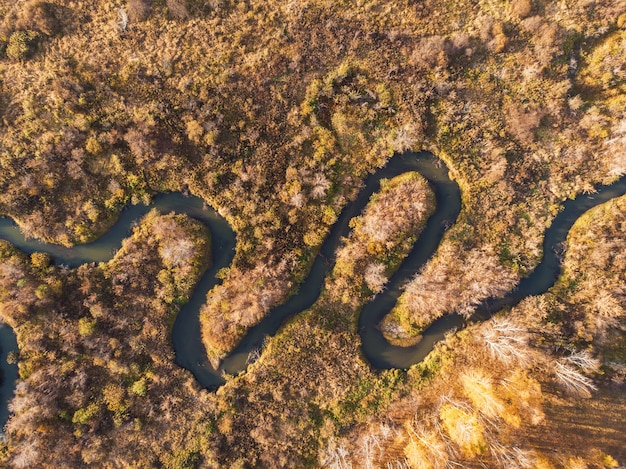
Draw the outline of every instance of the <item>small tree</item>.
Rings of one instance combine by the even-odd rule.
[[[568,391],[576,395],[587,397],[591,396],[591,390],[596,390],[597,388],[589,377],[585,376],[584,372],[589,372],[594,371],[599,363],[584,352],[573,353],[570,357],[562,358],[554,363],[554,372],[558,382]]]
[[[454,405],[445,404],[440,407],[440,418],[446,431],[449,436],[460,448],[463,453],[470,458],[481,454],[488,450],[484,435],[484,429],[476,413]]]

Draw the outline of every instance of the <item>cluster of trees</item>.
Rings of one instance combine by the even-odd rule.
[[[622,451],[623,425],[606,416],[597,421],[596,407],[606,413],[610,407],[624,405],[609,391],[613,386],[618,394],[625,381],[623,345],[625,331],[623,271],[625,196],[592,210],[577,221],[569,235],[562,273],[554,287],[543,295],[526,299],[505,316],[497,316],[483,324],[472,326],[459,334],[449,336],[423,363],[414,367],[408,375],[409,396],[393,403],[374,419],[362,424],[340,439],[331,439],[320,461],[331,467],[444,467],[451,463],[472,465],[480,462],[491,467],[618,467]],[[540,443],[549,434],[559,435]],[[597,426],[588,428],[592,418]]]
[[[247,290],[239,287],[248,274],[273,271],[283,257],[297,259],[297,265],[275,282],[260,278],[275,305],[302,275],[333,219],[365,173],[384,163],[391,150],[427,145],[447,160],[464,189],[467,215],[459,232],[459,252],[469,249],[506,251],[504,266],[525,272],[538,258],[542,229],[562,199],[624,168],[618,152],[606,147],[601,158],[591,157],[606,138],[620,146],[620,126],[616,126],[622,70],[618,67],[622,33],[614,27],[620,11],[614,4],[601,5],[582,33],[574,27],[585,11],[575,8],[565,11],[520,0],[500,9],[486,8],[472,14],[460,27],[454,27],[461,4],[447,15],[437,14],[435,4],[395,11],[406,24],[404,29],[388,27],[391,19],[375,9],[358,7],[347,17],[339,5],[328,11],[315,3],[306,8],[259,5],[210,4],[205,10],[197,3],[135,1],[126,4],[94,6],[89,11],[51,2],[5,5],[4,37],[34,31],[47,37],[40,50],[25,61],[3,60],[4,119],[3,146],[2,212],[14,215],[28,234],[69,244],[90,239],[106,228],[125,203],[146,201],[155,190],[190,189],[223,210],[239,234],[237,265],[223,281],[233,304],[248,305]],[[268,310],[257,305],[214,328],[219,312],[209,312],[205,334],[211,340],[216,351],[228,351],[244,329]],[[122,35],[117,25],[120,8],[126,12],[131,26]],[[486,277],[479,290],[492,292],[496,287]],[[138,61],[128,44],[142,43]],[[579,54],[583,48],[595,50],[588,58]],[[255,44],[275,53],[256,53]],[[481,246],[477,239],[490,239],[492,246]],[[349,44],[339,38],[355,37]]]
[[[624,30],[613,31],[595,43],[589,55],[576,55],[585,44],[580,34],[549,22],[545,16],[529,16],[532,9],[512,1],[510,29],[517,23],[521,33],[529,35],[530,43],[540,61],[538,68],[512,68],[512,56],[522,61],[527,51],[512,44],[504,48],[511,56],[503,60],[500,72],[477,77],[474,71],[461,80],[464,87],[451,91],[458,102],[438,107],[438,143],[445,149],[441,154],[458,173],[457,178],[462,187],[465,206],[458,224],[450,231],[433,259],[408,286],[397,307],[385,320],[383,327],[389,339],[396,340],[414,336],[443,314],[454,311],[470,315],[473,307],[483,299],[507,291],[537,262],[541,254],[542,226],[548,224],[558,209],[558,201],[581,192],[592,192],[594,182],[609,182],[625,172],[623,147],[624,143],[623,88],[624,73],[622,69]],[[562,68],[559,61],[569,60],[569,73],[550,87],[546,79],[546,71]],[[499,95],[500,99],[495,106],[483,102],[479,107],[471,90],[478,83],[489,96]],[[444,53],[455,38],[436,36],[441,40],[431,40],[428,51],[441,47]],[[479,16],[475,26],[481,28],[481,39],[486,40],[485,25],[497,24]],[[474,228],[476,218],[489,221],[490,227]],[[529,191],[542,193],[541,200],[524,196]],[[484,144],[480,150],[472,141],[471,135]],[[578,135],[586,135],[586,139],[578,145]],[[585,181],[581,174],[597,174]],[[599,150],[603,155],[598,162],[595,157]],[[509,81],[516,75],[519,81]]]
[[[539,335],[529,331],[525,312],[516,311],[510,318],[497,317],[480,326],[474,326],[460,334],[448,337],[445,343],[440,344],[425,362],[413,368],[408,374],[407,395],[394,402],[375,418],[356,426],[346,436],[330,439],[319,460],[325,466],[339,468],[366,467],[442,468],[451,465],[530,468],[575,467],[582,463],[587,467],[617,467],[617,462],[609,452],[620,451],[614,443],[603,451],[594,442],[567,444],[562,438],[558,448],[536,444],[536,439],[547,432],[556,432],[561,436],[575,430],[566,426],[557,426],[546,417],[550,407],[565,397],[575,402],[570,406],[579,406],[581,398],[590,398],[597,388],[592,377],[598,377],[600,362],[587,351],[574,352],[562,357],[555,356],[541,342]],[[614,430],[596,429],[596,443]],[[536,304],[522,307],[531,310]]]
[[[606,377],[622,383],[626,378],[619,358],[623,353],[623,338],[626,331],[626,311],[625,307],[626,293],[623,280],[626,261],[624,250],[626,243],[623,234],[623,229],[626,218],[626,197],[613,200],[587,213],[577,221],[568,237],[568,246],[563,265],[563,273],[555,287],[559,299],[553,303],[548,313],[554,328],[554,340],[565,338],[569,347],[584,350],[590,346],[597,350],[607,361],[603,370]],[[615,358],[615,364],[610,364]]]
[[[290,287],[289,276],[295,267],[296,260],[292,255],[275,262],[260,264],[253,269],[244,271],[235,267],[228,268],[228,276],[230,282],[215,287],[209,294],[200,314],[202,338],[210,360],[216,367],[223,355],[234,348],[245,334],[247,328],[257,324],[264,315],[275,305],[285,298]]]
[[[46,254],[21,255],[6,243],[2,245],[0,315],[17,333],[19,345],[19,382],[9,408],[13,414],[5,429],[7,439],[3,446],[4,462],[13,467],[76,467],[86,465],[113,467],[136,464],[181,467],[201,458],[199,446],[208,424],[197,410],[211,407],[191,375],[176,366],[170,339],[171,325],[180,305],[190,293],[209,262],[210,251],[206,227],[179,214],[162,216],[152,212],[142,220],[114,258],[106,264],[82,266],[72,271],[52,265]],[[188,432],[194,432],[196,436],[188,439]]]
[[[247,328],[255,324],[275,305],[285,298],[291,287],[304,276],[311,261],[348,197],[356,196],[358,180],[374,167],[380,166],[391,152],[389,147],[398,140],[395,129],[390,127],[392,100],[389,90],[369,78],[358,66],[343,63],[321,80],[314,80],[307,88],[300,109],[292,110],[289,117],[301,132],[287,146],[305,160],[298,167],[289,155],[289,165],[276,171],[284,171],[284,180],[276,183],[277,196],[267,201],[244,192],[257,183],[267,184],[270,170],[252,162],[235,166],[239,169],[229,197],[249,199],[242,207],[234,226],[244,232],[243,239],[238,238],[238,255],[247,260],[260,256],[265,260],[254,267],[230,269],[222,285],[208,300],[201,317],[204,343],[213,359],[232,349],[245,333]],[[249,241],[245,234],[253,225],[253,239]],[[343,166],[350,164],[349,171]]]
[[[473,313],[475,306],[484,299],[504,294],[512,289],[518,277],[499,262],[499,257],[492,246],[484,246],[480,249],[475,249],[463,251],[459,245],[444,244],[438,250],[433,260],[408,283],[396,306],[384,319],[381,328],[390,340],[406,339],[419,334],[435,320],[448,312],[455,311],[468,317]]]
[[[350,223],[352,231],[349,237],[338,250],[336,260],[327,293],[333,300],[355,309],[366,299],[382,291],[391,275],[409,251],[424,227],[427,219],[435,210],[435,198],[427,183],[419,173],[409,172],[389,180],[382,180],[380,192],[375,193],[361,215],[352,219]]]
[[[322,294],[311,310],[295,316],[275,337],[267,340],[261,353],[243,376],[227,383],[217,396],[223,409],[216,424],[220,432],[219,457],[223,464],[240,464],[288,467],[316,464],[318,445],[339,429],[366,415],[369,409],[379,408],[391,400],[402,379],[401,374],[394,370],[375,376],[360,355],[360,339],[355,326],[360,308],[383,287],[387,279],[406,255],[434,209],[434,196],[425,179],[417,173],[410,172],[381,182],[381,190],[373,195],[362,214],[350,220],[352,231],[338,252],[335,266],[325,282]],[[276,438],[276,429],[280,429],[285,438]]]

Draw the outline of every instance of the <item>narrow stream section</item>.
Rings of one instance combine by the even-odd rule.
[[[0,218],[0,238],[8,240],[25,253],[47,252],[56,263],[74,267],[89,262],[103,262],[112,258],[135,222],[154,207],[162,213],[176,212],[186,214],[206,224],[212,233],[212,266],[204,273],[189,302],[183,306],[175,322],[172,335],[177,364],[191,371],[204,388],[215,389],[224,383],[223,373],[236,374],[244,370],[250,353],[261,348],[264,338],[275,334],[285,319],[312,306],[320,295],[325,277],[335,264],[335,252],[341,238],[348,235],[350,219],[360,214],[374,192],[378,190],[381,179],[394,177],[408,171],[417,171],[429,181],[435,193],[437,208],[408,256],[391,278],[386,290],[365,305],[360,315],[359,323],[364,355],[375,368],[406,368],[422,360],[447,332],[464,324],[460,315],[449,314],[436,321],[424,332],[422,340],[413,347],[391,347],[376,327],[385,314],[393,308],[404,284],[424,265],[436,250],[446,229],[454,223],[461,207],[459,186],[449,179],[447,166],[427,152],[396,154],[386,166],[367,178],[357,198],[344,209],[323,244],[298,292],[281,305],[276,307],[257,325],[250,330],[235,350],[224,359],[219,369],[215,371],[208,361],[200,335],[199,312],[208,292],[221,281],[214,276],[219,270],[230,265],[235,252],[236,240],[235,234],[226,221],[198,197],[187,197],[179,193],[157,195],[150,206],[138,205],[125,208],[114,226],[95,242],[70,248],[25,239],[13,221],[8,218]],[[578,217],[590,208],[626,193],[626,176],[613,185],[599,187],[597,193],[591,196],[583,195],[568,201],[545,234],[543,260],[532,273],[521,281],[518,287],[501,298],[491,298],[480,304],[471,320],[484,320],[500,309],[514,305],[527,296],[543,293],[554,284],[560,269],[559,255],[569,230]],[[6,363],[6,355],[17,347],[14,332],[5,325],[0,328],[0,364],[4,377],[0,395],[0,425],[4,425],[8,417],[7,405],[14,393],[18,365]]]

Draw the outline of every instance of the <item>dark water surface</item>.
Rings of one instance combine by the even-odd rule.
[[[184,213],[207,224],[212,234],[212,266],[204,273],[188,303],[183,306],[174,324],[172,338],[177,364],[191,371],[202,386],[213,390],[224,383],[223,373],[235,374],[245,369],[250,353],[261,348],[264,337],[275,334],[285,319],[312,306],[320,294],[325,276],[334,266],[335,252],[341,238],[348,235],[350,219],[360,214],[374,192],[378,191],[381,178],[390,178],[408,171],[418,171],[429,181],[435,193],[437,207],[409,255],[393,275],[384,291],[363,307],[359,320],[364,355],[375,368],[406,368],[422,360],[446,332],[463,325],[463,319],[455,314],[444,316],[426,330],[421,341],[413,347],[394,347],[386,341],[376,326],[395,304],[402,287],[428,260],[436,250],[446,229],[454,223],[461,207],[459,186],[448,178],[446,165],[430,154],[423,152],[395,155],[386,166],[367,178],[356,199],[344,209],[323,244],[306,279],[301,284],[297,293],[275,308],[257,325],[251,329],[232,353],[224,359],[219,369],[215,371],[208,361],[200,336],[199,311],[209,290],[221,282],[214,274],[232,262],[236,244],[235,234],[226,221],[198,197],[186,197],[179,193],[157,195],[150,206],[138,205],[125,208],[116,223],[100,238],[92,243],[69,248],[25,239],[13,221],[7,218],[0,219],[0,238],[8,240],[25,253],[47,252],[56,263],[74,267],[84,263],[106,261],[112,258],[124,238],[128,236],[133,223],[154,207],[162,213]],[[626,193],[626,176],[610,186],[597,187],[598,192],[592,196],[582,195],[566,202],[546,233],[543,247],[544,255],[538,267],[514,289],[502,298],[491,298],[480,304],[471,320],[484,320],[501,308],[514,305],[527,296],[543,293],[554,284],[560,269],[559,254],[570,228],[579,216],[592,207]],[[0,425],[4,425],[8,417],[7,405],[14,392],[18,366],[6,363],[7,352],[17,349],[15,334],[5,325],[0,328],[0,367],[4,374],[0,395]]]

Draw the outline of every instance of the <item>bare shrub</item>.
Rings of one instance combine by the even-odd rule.
[[[391,147],[398,152],[404,152],[410,150],[414,148],[418,141],[419,129],[419,125],[412,125],[414,126],[405,125],[397,131],[397,132],[391,143]]]
[[[118,8],[118,18],[117,25],[120,32],[125,32],[128,26],[128,15],[125,9],[120,8],[119,10]]]
[[[312,186],[310,194],[313,199],[321,199],[325,197],[327,192],[330,187],[330,182],[322,172],[319,172],[314,174],[310,182]]]
[[[470,36],[466,33],[460,32],[456,32],[451,36],[450,41],[448,45],[448,50],[450,54],[455,54],[464,53],[470,45]]]
[[[530,15],[532,11],[532,4],[530,0],[512,0],[510,6],[510,11],[511,15],[517,18],[524,18]]]
[[[537,463],[536,459],[530,451],[521,449],[517,447],[506,446],[494,441],[490,445],[490,450],[492,454],[501,467],[509,469],[513,468],[528,469],[537,467]]]
[[[411,55],[410,60],[411,64],[419,67],[428,68],[432,67],[442,62],[445,64],[446,60],[445,53],[445,38],[438,35],[422,38],[419,42]]]
[[[149,2],[146,0],[128,0],[127,9],[128,18],[132,22],[140,22],[146,20],[151,10]]]
[[[575,352],[568,356],[563,358],[563,361],[567,363],[575,366],[579,368],[586,373],[590,373],[597,372],[601,364],[599,360],[593,357],[589,351],[584,350],[582,351]]]
[[[40,460],[41,451],[40,442],[34,435],[23,442],[22,441],[12,460],[13,467],[20,469],[23,468],[30,468],[34,467],[36,462]]]
[[[186,19],[189,15],[185,0],[166,0],[166,4],[169,12],[171,16],[177,19],[181,20]]]
[[[151,144],[143,129],[131,128],[125,133],[124,138],[130,149],[132,154],[136,159],[137,163],[142,164],[154,158],[155,154]]]
[[[382,263],[378,262],[372,262],[366,267],[364,279],[367,286],[372,292],[376,293],[381,292],[388,279],[385,273],[386,266]]]
[[[530,106],[523,108],[516,103],[507,103],[504,108],[504,114],[508,131],[520,144],[528,146],[535,141],[535,130],[539,125],[541,120],[545,114],[545,111],[534,106]]]
[[[491,16],[485,14],[481,14],[476,17],[475,22],[475,26],[478,28],[481,40],[485,42],[492,39],[492,29],[496,20]]]
[[[353,466],[350,459],[350,452],[342,445],[337,445],[332,439],[321,458],[322,465],[331,469],[351,469]]]
[[[608,150],[608,154],[613,156],[609,164],[609,173],[610,177],[621,176],[626,173],[626,115],[621,115],[620,119],[616,120],[611,129],[611,138],[604,141],[605,148]]]
[[[192,241],[188,239],[179,240],[175,239],[169,239],[164,242],[160,252],[165,264],[177,267],[187,262],[189,258],[193,255],[195,249]]]
[[[525,19],[522,23],[522,25],[525,29],[534,34],[538,33],[539,31],[545,24],[543,18],[540,16],[533,16]]]

